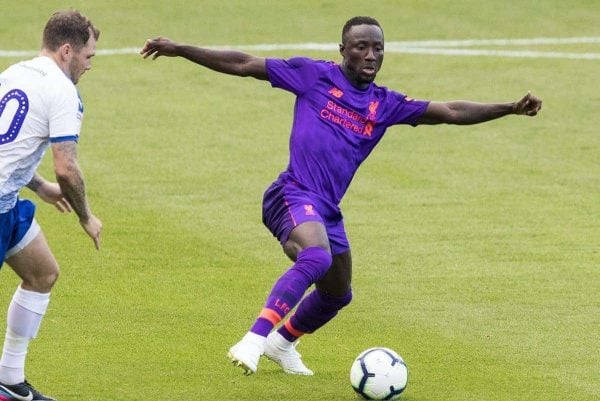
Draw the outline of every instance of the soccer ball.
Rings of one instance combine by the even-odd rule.
[[[353,388],[356,392],[366,399],[375,400],[393,400],[397,399],[406,387],[408,378],[408,369],[403,359],[394,351],[390,349],[381,347],[374,347],[366,350],[359,354],[352,365],[350,372],[350,381]]]

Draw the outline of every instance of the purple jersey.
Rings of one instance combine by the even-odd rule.
[[[371,83],[367,89],[361,90],[351,85],[338,64],[298,57],[285,60],[268,58],[266,63],[269,80],[273,86],[292,92],[297,96],[294,111],[294,118],[290,140],[290,159],[288,167],[279,177],[282,182],[294,181],[338,205],[358,168],[380,140],[388,127],[395,124],[405,124],[416,125],[418,119],[425,111],[429,102],[410,99],[405,95]]]

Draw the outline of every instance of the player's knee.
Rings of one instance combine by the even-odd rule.
[[[60,270],[58,266],[56,266],[56,268],[50,272],[47,273],[45,277],[44,283],[47,287],[49,291],[50,290],[58,280],[60,274]]]
[[[353,296],[352,291],[349,291],[344,298],[345,298],[346,301],[345,306],[346,306],[350,304],[353,298]]]
[[[336,298],[337,304],[339,308],[337,309],[341,309],[345,307],[351,303],[353,297],[352,292],[350,289],[344,296]]]
[[[23,277],[24,288],[27,288],[37,292],[44,293],[50,292],[57,280],[60,274],[60,270],[58,265],[55,265],[43,271],[43,272],[30,275]]]
[[[301,271],[309,277],[312,283],[316,282],[324,276],[330,268],[332,263],[332,257],[330,253],[324,249],[319,247],[309,247],[300,252],[296,261],[295,268]]]
[[[331,295],[324,292],[320,290],[317,290],[320,302],[322,308],[334,311],[338,311],[350,304],[352,300],[352,293],[353,292],[349,291],[344,295],[340,297]]]

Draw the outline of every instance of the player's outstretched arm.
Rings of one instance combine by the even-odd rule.
[[[178,43],[163,37],[158,37],[153,39],[148,39],[140,52],[144,59],[150,57],[155,59],[161,56],[174,57],[182,57],[215,71],[231,75],[242,76],[249,76],[263,80],[268,80],[265,59],[237,51],[229,50],[220,50],[204,48],[188,45]]]
[[[542,104],[541,100],[528,92],[523,98],[516,102],[506,103],[480,103],[465,101],[435,102],[431,102],[427,109],[418,122],[420,124],[439,124],[444,123],[449,124],[468,125],[481,123],[509,115],[514,114],[518,115],[535,116],[541,108]]]
[[[58,184],[62,193],[79,218],[79,222],[84,230],[92,239],[96,248],[99,249],[100,245],[100,235],[102,228],[102,223],[97,217],[93,215],[89,206],[86,195],[84,182],[82,173],[77,160],[76,142],[71,141],[65,141],[52,144],[52,148],[55,172]]]

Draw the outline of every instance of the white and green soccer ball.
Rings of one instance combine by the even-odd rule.
[[[388,348],[380,347],[375,347],[366,350],[359,354],[353,363],[350,372],[350,381],[354,390],[364,398],[370,400],[393,400],[397,399],[407,386],[408,376],[408,369],[402,357],[394,351]]]

